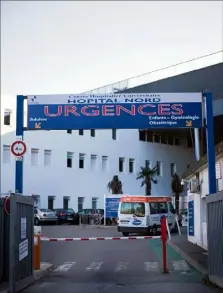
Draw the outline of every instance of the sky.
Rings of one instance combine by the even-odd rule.
[[[115,1],[79,1],[1,1],[1,95],[32,94],[70,94],[81,93],[108,84],[173,64],[221,50],[223,49],[223,1],[175,1],[171,2],[165,1]]]

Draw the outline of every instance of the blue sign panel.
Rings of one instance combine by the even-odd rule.
[[[120,198],[106,198],[105,200],[106,214],[106,218],[117,218],[118,216],[118,209]]]
[[[188,232],[189,236],[194,236],[194,201],[189,201],[188,204],[188,219],[189,217],[188,222]]]
[[[161,128],[198,128],[202,127],[202,93],[143,93],[141,94],[103,94],[87,95],[46,95],[28,96],[28,117],[27,126],[28,130],[40,129],[47,130],[90,129],[110,129],[114,128],[121,129],[138,129]]]

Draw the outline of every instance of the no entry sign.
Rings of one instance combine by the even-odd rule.
[[[11,145],[11,151],[14,156],[19,157],[23,156],[25,154],[26,150],[27,150],[26,145],[23,141],[18,141],[20,140],[16,141]]]

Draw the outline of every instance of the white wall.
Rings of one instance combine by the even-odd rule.
[[[190,193],[188,190],[188,201],[190,201],[194,200],[194,228],[195,232],[193,237],[188,235],[188,240],[193,243],[198,245],[206,249],[208,249],[207,237],[207,208],[206,197],[209,193],[208,174],[208,169],[206,166],[204,169],[199,172],[199,176],[201,181],[202,181],[201,189],[201,193]],[[223,190],[223,178],[222,180],[223,172],[223,157],[221,157],[216,159],[216,164],[220,163],[221,174],[221,178],[217,180],[218,182],[218,191],[219,191]],[[193,175],[193,176],[188,179],[196,179],[195,175]]]
[[[170,167],[170,163],[176,163],[177,167],[177,173],[182,174],[185,170],[188,164],[192,164],[194,161],[193,149],[186,149],[186,141],[182,140],[181,142],[183,146],[173,146],[139,141],[139,137],[138,130],[117,130],[117,140],[112,140],[112,130],[96,130],[96,137],[90,137],[90,131],[84,131],[84,136],[80,136],[76,130],[69,134],[65,131],[32,131],[24,133],[24,140],[27,145],[28,150],[24,158],[24,194],[39,194],[41,199],[40,205],[47,208],[47,200],[49,195],[56,196],[54,204],[54,208],[63,206],[63,196],[70,196],[69,206],[77,210],[77,197],[85,197],[84,208],[91,208],[92,201],[92,197],[96,197],[100,198],[99,206],[103,208],[103,194],[107,192],[106,185],[116,173],[120,178],[123,184],[123,189],[125,193],[139,194],[144,194],[144,188],[140,188],[141,182],[136,180],[136,174],[141,166],[145,166],[145,160],[150,160],[155,167],[156,161],[162,161],[163,176],[158,177],[158,184],[152,186],[152,191],[153,195],[172,195],[170,184],[171,180]],[[1,115],[2,134],[1,145],[1,151],[4,145],[11,145],[15,138],[15,100],[7,99],[2,100]],[[15,159],[11,156],[11,162],[4,164],[2,159],[1,193],[10,190],[14,190],[15,172]],[[12,116],[13,126],[3,126],[4,112],[4,108],[13,109]],[[38,166],[31,166],[31,148],[39,149],[39,162]],[[98,155],[98,167],[96,171],[90,170],[90,154]],[[51,166],[44,166],[44,150],[52,150]],[[86,153],[86,169],[79,169],[78,164],[79,153]],[[109,162],[109,168],[107,172],[102,172],[101,161],[101,156],[108,156]],[[74,152],[74,164],[73,168],[67,168],[66,164],[67,160],[67,152]],[[118,161],[119,157],[124,157],[126,162],[124,173],[118,173]],[[128,161],[129,157],[135,159],[135,172],[132,174],[128,172]]]

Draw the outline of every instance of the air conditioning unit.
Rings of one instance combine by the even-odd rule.
[[[199,180],[197,179],[192,179],[190,182],[190,192],[193,193],[200,193],[200,188],[201,190]]]

